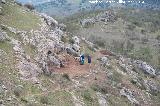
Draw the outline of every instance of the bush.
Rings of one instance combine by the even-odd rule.
[[[96,45],[94,46],[104,47],[105,47],[106,42],[104,38],[95,36],[93,35],[92,35],[89,37],[89,41],[91,41]],[[95,47],[97,48],[99,47]]]
[[[61,40],[62,42],[67,43],[67,37],[63,36],[62,35]]]
[[[48,104],[48,98],[46,96],[42,96],[40,99],[40,102],[43,104]]]
[[[20,97],[23,91],[21,87],[16,87],[14,90],[14,94],[18,97]]]
[[[20,6],[22,6],[22,3],[16,1],[16,4]]]
[[[127,42],[126,49],[128,51],[130,51],[134,49],[134,44],[130,42],[132,41],[128,40]]]
[[[107,94],[108,92],[108,90],[106,86],[102,86],[95,84],[96,85],[92,85],[92,87],[91,87],[94,91],[104,93],[102,94]]]
[[[74,44],[75,43],[73,39],[71,37],[69,40],[69,43]]]
[[[160,41],[160,36],[159,34],[156,38],[156,39]]]
[[[125,42],[123,41],[119,41],[113,40],[112,43],[112,50],[115,52],[119,53],[123,53],[124,51],[124,46]]]
[[[145,44],[149,41],[147,37],[142,37],[141,40],[142,43]]]
[[[127,27],[128,29],[133,31],[136,27],[135,25],[131,24],[129,25],[127,25]]]
[[[31,4],[25,4],[24,6],[31,10],[34,10],[36,8]]]
[[[92,99],[91,95],[88,90],[84,90],[86,91],[82,92],[82,97],[86,100],[92,102],[93,101],[93,97]]]
[[[70,81],[69,75],[67,74],[63,74],[62,77]]]

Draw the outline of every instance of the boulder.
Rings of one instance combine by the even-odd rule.
[[[151,94],[158,95],[156,94],[160,93],[160,85],[155,82],[151,80],[146,80],[144,81],[147,91],[150,92]]]
[[[17,68],[18,66],[19,71],[23,78],[28,79],[30,79],[37,76],[39,73],[42,73],[41,69],[35,64],[27,61],[26,60],[23,60],[18,64]]]
[[[73,44],[72,49],[76,51],[76,52],[80,52],[80,46],[76,44]]]
[[[102,65],[104,66],[109,65],[109,59],[108,58],[104,56],[103,58],[102,56],[100,60]]]
[[[56,20],[49,16],[43,13],[41,14],[40,14],[43,19],[44,17],[44,19],[49,26],[53,27],[58,26],[58,22]]]
[[[96,93],[98,99],[99,105],[102,106],[108,106],[107,97],[99,92]]]
[[[5,4],[6,2],[6,0],[0,0],[1,3]]]
[[[2,15],[3,14],[2,9],[2,7],[0,7],[0,15]]]
[[[4,94],[5,90],[3,89],[1,85],[0,86],[0,95]]]
[[[156,76],[156,71],[153,67],[149,65],[145,62],[141,61],[143,62],[140,62],[138,66],[140,66],[138,67],[144,71],[144,73],[146,73],[152,76]]]
[[[80,44],[80,40],[77,36],[73,36],[75,37],[72,37],[72,40],[75,42],[73,43],[79,45]]]
[[[0,29],[0,39],[1,42],[9,39],[8,35],[4,32],[3,31],[2,33]]]
[[[87,26],[95,24],[95,19],[93,18],[89,19],[85,19],[80,21],[80,23],[82,26],[83,27],[89,27]]]
[[[64,24],[62,23],[58,25],[60,29],[60,30],[65,31],[66,31],[66,27],[68,27]]]
[[[129,101],[133,104],[139,104],[139,103],[135,98],[133,94],[133,92],[128,89],[127,90],[124,86],[123,89],[120,90],[120,95],[123,96],[127,97]]]
[[[49,56],[49,61],[50,61],[52,66],[56,66],[60,68],[61,63],[59,59],[58,59],[54,56]]]
[[[70,47],[67,47],[66,49],[67,53],[76,57],[80,55],[80,54],[81,53],[77,52]]]

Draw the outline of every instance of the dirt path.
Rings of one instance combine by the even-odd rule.
[[[92,59],[92,63],[90,64],[87,63],[87,58],[85,58],[85,63],[84,65],[80,65],[79,61],[74,58],[73,56],[69,55],[65,55],[65,59],[67,60],[65,64],[65,67],[59,68],[55,68],[55,67],[53,68],[54,72],[63,73],[61,74],[65,73],[68,74],[71,78],[77,76],[85,75],[90,73],[90,71],[95,69],[96,67],[97,61],[98,63],[97,58],[103,57],[101,56],[104,56],[103,52],[102,54],[101,51],[98,51],[96,52],[95,53],[91,55]]]
[[[87,62],[87,58],[84,65],[80,65],[79,61],[77,60],[75,60],[75,58],[71,56],[68,55],[66,58],[67,62],[66,61],[65,67],[61,68],[55,68],[55,72],[64,73],[68,74],[70,77],[78,76],[86,74],[88,74],[90,71],[91,70],[94,68],[94,64],[93,63],[89,65]]]

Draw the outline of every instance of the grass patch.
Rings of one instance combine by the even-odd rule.
[[[72,98],[71,94],[65,91],[57,91],[54,93],[49,93],[47,96],[48,100],[48,104],[50,104],[52,106],[74,106],[72,102]]]
[[[83,90],[79,92],[77,92],[78,94],[77,95],[81,96],[83,99],[84,103],[88,106],[99,106],[98,100],[94,90],[90,89],[86,90]]]
[[[138,50],[134,50],[132,54],[128,56],[132,57],[130,58],[140,59],[144,61],[150,62],[151,61],[153,56],[152,57],[152,52],[150,48],[148,47],[142,47]]]
[[[3,5],[3,9],[4,15],[1,15],[0,18],[0,23],[20,30],[24,30],[28,31],[32,29],[37,29],[39,28],[40,18],[32,13],[33,12],[27,11],[25,11],[25,8],[20,6],[16,4],[13,5],[8,3],[5,5]]]
[[[0,49],[4,50],[6,53],[11,53],[12,47],[12,45],[7,41],[3,42],[0,42]]]
[[[121,98],[117,96],[113,95],[110,95],[108,98],[109,106],[130,106],[132,105],[128,102],[127,98]]]

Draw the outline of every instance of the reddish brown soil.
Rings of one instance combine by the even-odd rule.
[[[81,75],[86,74],[89,72],[89,64],[87,63],[83,64],[85,65],[80,65],[79,61],[75,60],[73,57],[68,55],[66,58],[68,59],[66,59],[67,61],[65,65],[66,66],[58,69],[57,67],[55,70],[56,72],[65,73],[69,74],[72,78],[72,76],[77,76]]]
[[[93,70],[95,67],[95,63],[94,65],[93,60],[95,60],[103,55],[101,52],[96,52],[93,57],[93,55],[91,56],[92,58],[92,64],[89,65],[87,62],[87,58],[85,58],[85,63],[84,65],[80,65],[79,61],[74,58],[74,57],[67,54],[65,54],[65,58],[66,62],[65,61],[65,66],[60,68],[54,67],[49,67],[49,70],[53,72],[64,73],[68,74],[70,77],[78,76],[87,74],[91,71],[89,70]]]

